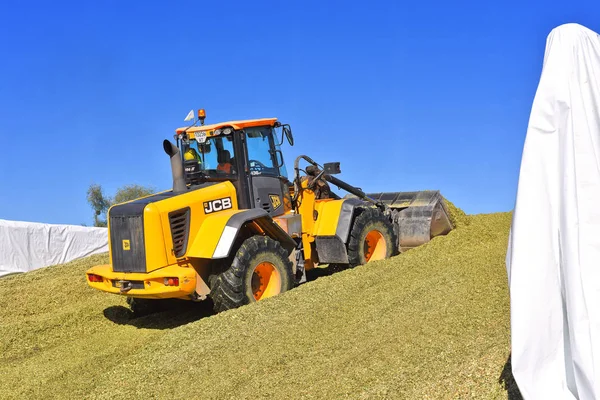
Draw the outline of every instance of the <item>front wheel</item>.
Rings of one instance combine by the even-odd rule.
[[[292,264],[284,248],[277,242],[269,237],[261,236],[252,236],[244,241],[238,250],[229,268],[211,280],[211,291],[210,295],[213,301],[215,311],[220,312],[239,307],[243,305],[277,295],[293,288],[294,278],[292,272]]]
[[[397,253],[397,242],[392,223],[377,209],[373,208],[365,208],[355,219],[350,234],[347,248],[350,267],[366,264],[371,261],[386,259]]]

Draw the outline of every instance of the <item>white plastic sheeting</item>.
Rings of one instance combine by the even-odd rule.
[[[0,276],[21,272],[25,272],[52,265],[65,263],[75,259],[99,253],[108,251],[108,234],[106,228],[96,228],[68,225],[62,225],[0,220]]]
[[[600,39],[595,32],[576,24],[567,24],[554,29],[548,37],[542,73],[532,109],[523,154],[507,259],[511,304],[512,368],[514,377],[525,399],[600,399],[600,100]]]

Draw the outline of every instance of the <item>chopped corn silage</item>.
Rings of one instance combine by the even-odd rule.
[[[509,309],[504,259],[510,222],[509,213],[470,216],[451,208],[458,229],[425,245],[389,259],[322,277],[277,297],[217,315],[201,318],[208,313],[206,305],[186,303],[164,312],[140,318],[131,318],[122,297],[94,291],[85,284],[84,270],[93,265],[108,262],[105,254],[0,280],[0,398],[113,398],[118,397],[191,398],[377,398],[506,398],[506,393],[498,381],[509,354]]]

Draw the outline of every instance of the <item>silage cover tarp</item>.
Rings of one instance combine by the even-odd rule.
[[[108,251],[108,234],[106,228],[99,228],[69,225],[62,225],[2,220],[0,218],[0,277],[8,274],[25,272],[52,265],[65,263],[78,258]]]
[[[542,73],[533,104],[523,152],[517,195],[507,258],[511,303],[511,338],[513,375],[525,399],[600,399],[600,94],[600,39],[595,32],[576,24],[567,24],[554,29],[548,36]]]

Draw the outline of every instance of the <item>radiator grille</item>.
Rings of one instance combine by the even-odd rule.
[[[111,248],[113,271],[118,272],[146,272],[144,234],[143,219],[142,215],[121,215],[117,216],[110,216],[110,226]]]
[[[181,257],[186,253],[189,234],[190,214],[190,207],[186,208],[169,213],[170,228],[173,245],[173,254],[177,257]]]

